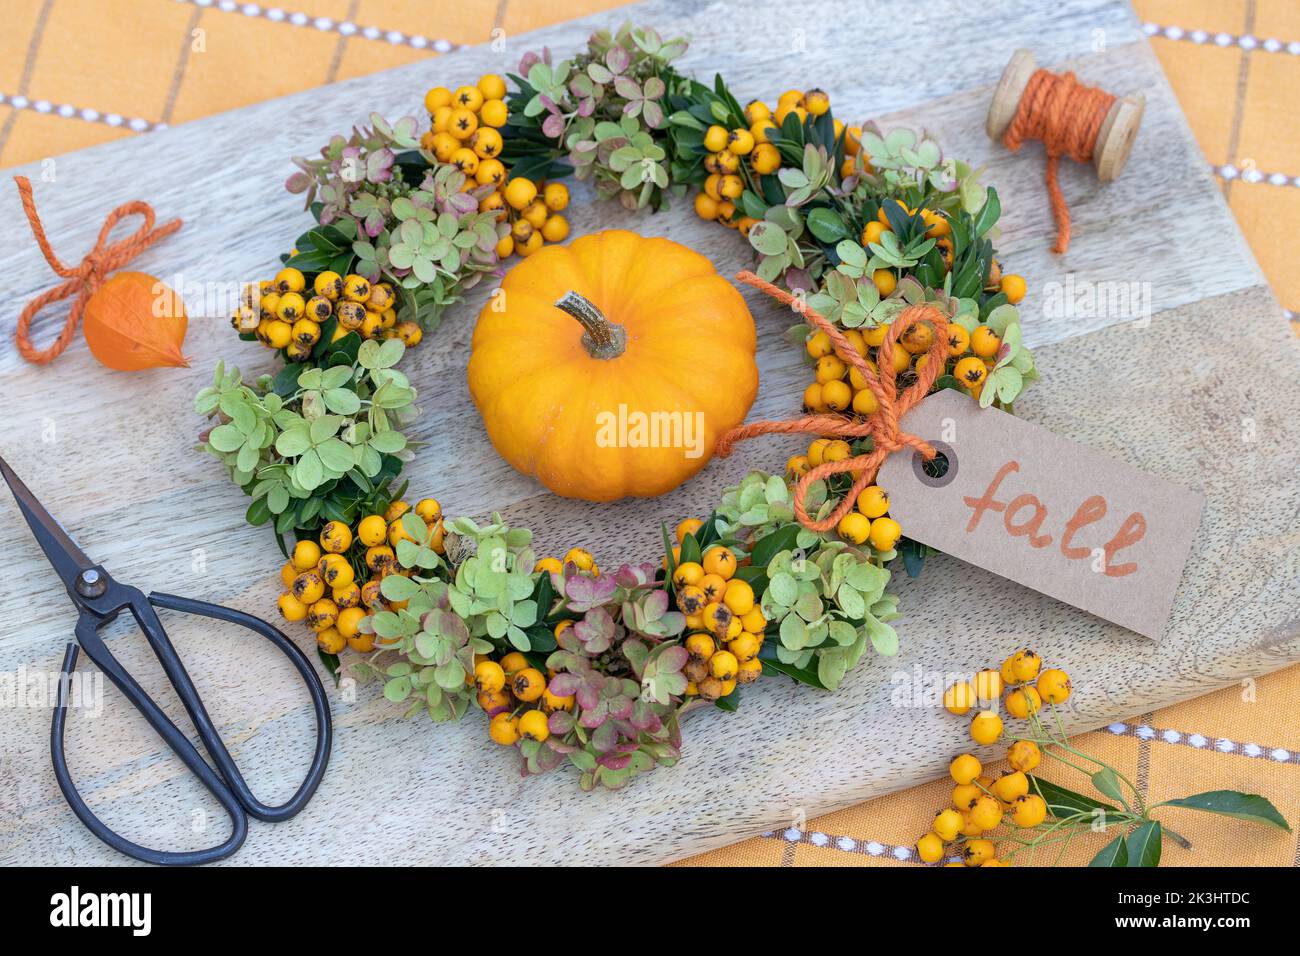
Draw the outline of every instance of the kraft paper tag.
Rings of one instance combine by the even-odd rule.
[[[920,456],[906,449],[891,455],[882,465],[877,482],[890,496],[890,512],[908,537],[1156,640],[1162,635],[1204,506],[1204,496],[1106,457],[1043,428],[993,408],[981,409],[971,397],[950,389],[930,395],[901,419],[900,429],[925,439],[948,459],[948,473],[935,479],[926,473]]]

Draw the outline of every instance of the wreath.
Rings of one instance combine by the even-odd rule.
[[[583,788],[621,788],[636,774],[679,759],[682,716],[705,705],[733,711],[759,677],[784,677],[831,691],[866,653],[896,654],[899,599],[887,589],[895,569],[919,575],[928,552],[890,517],[888,492],[873,483],[875,467],[890,449],[902,405],[940,389],[956,389],[1008,411],[1037,374],[1018,325],[1024,280],[1003,272],[992,240],[1000,209],[997,192],[922,132],[843,124],[822,90],[786,91],[772,109],[758,98],[743,106],[719,75],[710,87],[673,68],[687,41],[628,27],[595,33],[577,56],[556,62],[548,50],[525,55],[516,74],[426,93],[427,121],[376,117],[297,164],[287,188],[304,195],[315,224],[298,238],[275,277],[247,289],[231,320],[240,337],[278,351],[285,364],[251,382],[220,362],[196,410],[216,420],[202,441],[249,497],[248,522],[272,527],[285,559],[279,608],[286,621],[307,623],[331,672],[383,682],[383,695],[410,715],[454,721],[476,706],[494,742],[518,748],[525,774],[575,765]],[[632,210],[690,202],[698,216],[739,232],[756,252],[755,272],[741,277],[789,303],[799,316],[789,335],[805,351],[811,374],[797,422],[746,426],[724,436],[718,451],[764,429],[813,434],[811,444],[773,473],[753,472],[696,517],[663,530],[663,559],[602,570],[581,546],[559,556],[537,555],[529,530],[445,515],[437,499],[408,495],[401,468],[414,454],[402,430],[416,414],[417,388],[400,367],[470,288],[501,276],[506,262],[568,238],[569,174]]]

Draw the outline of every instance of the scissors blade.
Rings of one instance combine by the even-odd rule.
[[[66,588],[72,593],[76,578],[84,571],[96,566],[84,553],[70,534],[45,509],[4,460],[0,456],[0,474],[7,483],[35,537],[49,561],[61,578]]]

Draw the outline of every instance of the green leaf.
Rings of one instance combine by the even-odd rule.
[[[1121,834],[1104,847],[1089,863],[1089,867],[1128,867],[1128,851],[1125,836]]]
[[[800,528],[799,524],[788,524],[764,536],[756,542],[751,552],[751,567],[765,568],[771,560],[774,555],[782,551],[793,550],[796,546],[796,541]]]
[[[1161,839],[1162,831],[1160,823],[1156,821],[1147,821],[1136,828],[1126,839],[1126,847],[1129,867],[1156,867],[1159,863],[1161,852]]]
[[[1217,790],[1171,800],[1155,805],[1195,809],[1269,825],[1289,833],[1292,829],[1273,804],[1263,796],[1228,790]]]
[[[1092,775],[1091,779],[1094,786],[1101,794],[1115,800],[1123,802],[1123,797],[1119,780],[1114,770],[1109,767],[1104,767]]]
[[[840,215],[828,208],[822,207],[816,207],[809,212],[806,220],[808,228],[817,239],[826,243],[835,243],[849,236],[848,229]]]
[[[1047,804],[1049,814],[1058,818],[1072,816],[1080,812],[1087,813],[1099,809],[1109,814],[1119,814],[1118,808],[1057,785],[1039,777],[1030,775],[1031,788],[1042,796]]]

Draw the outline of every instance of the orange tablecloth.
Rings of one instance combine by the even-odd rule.
[[[56,159],[60,153],[417,60],[469,44],[622,5],[618,0],[507,0],[432,4],[418,0],[299,0],[284,8],[223,0],[6,0],[6,29],[0,32],[0,166]],[[1293,323],[1300,306],[1300,121],[1300,5],[1291,0],[1136,0],[1136,8],[1243,231]],[[1115,764],[1154,800],[1223,787],[1268,795],[1294,826],[1300,816],[1300,667],[1133,719],[1078,739],[1080,747]],[[916,865],[910,846],[947,799],[949,783],[939,781],[809,821],[794,807],[786,829],[689,860],[687,864],[832,865]],[[1298,837],[1189,812],[1170,811],[1169,823],[1195,844],[1192,853],[1166,844],[1166,863],[1300,865]],[[1084,862],[1100,845],[1095,837],[1071,845],[1066,861]]]

